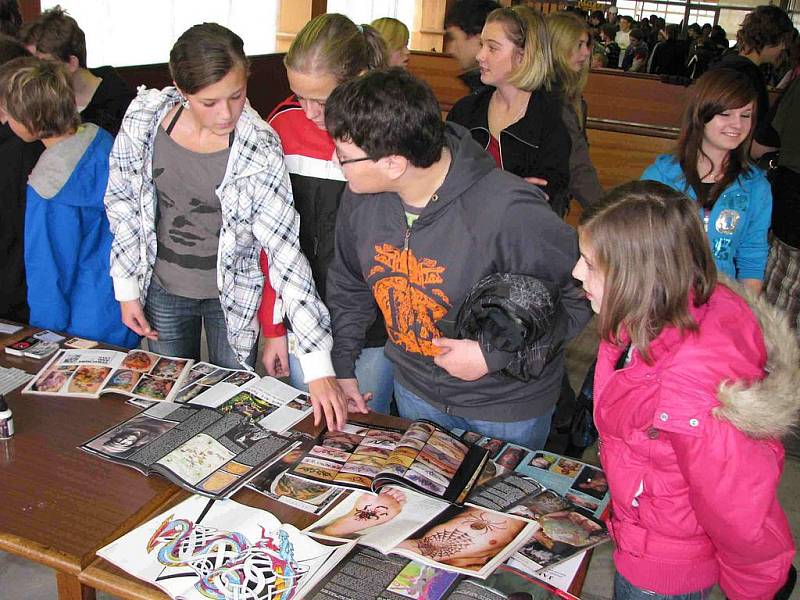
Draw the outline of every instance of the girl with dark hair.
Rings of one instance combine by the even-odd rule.
[[[334,252],[334,228],[341,195],[347,184],[339,165],[334,160],[334,142],[325,127],[325,105],[327,98],[340,83],[351,80],[367,70],[384,66],[387,58],[386,45],[378,31],[368,25],[357,25],[344,15],[332,13],[318,16],[305,25],[293,41],[284,60],[292,96],[276,107],[268,121],[279,135],[293,188],[295,205],[300,216],[300,246],[310,263],[317,289],[325,297],[327,271]],[[259,315],[265,339],[263,362],[269,374],[277,376],[289,375],[292,386],[304,388],[307,378],[304,365],[297,358],[296,331],[290,332],[287,337],[274,313],[275,293],[267,284]],[[379,316],[367,333],[366,347],[362,350],[356,365],[358,379],[365,391],[373,393],[370,409],[388,415],[393,391],[393,367],[383,352],[387,337],[383,319]],[[268,271],[266,256],[262,254],[262,269]]]
[[[476,141],[492,155],[498,167],[517,175],[542,188],[548,196],[552,208],[560,216],[564,215],[568,207],[570,136],[561,118],[562,106],[561,95],[553,85],[553,61],[549,35],[544,16],[528,7],[519,5],[495,10],[488,14],[481,36],[481,48],[476,58],[481,70],[481,80],[487,87],[458,101],[448,115],[448,120],[468,128]]]
[[[329,314],[316,292],[311,271],[298,243],[297,219],[278,137],[246,102],[248,63],[240,36],[219,25],[206,22],[184,31],[172,49],[169,64],[174,86],[140,91],[128,110],[111,153],[109,181],[105,201],[114,238],[111,255],[111,273],[125,324],[148,339],[150,349],[161,354],[200,359],[201,329],[205,326],[210,362],[228,368],[253,367],[258,335],[256,315],[265,279],[258,265],[261,247],[269,254],[271,275],[297,333],[301,355],[318,421],[324,411],[330,428],[345,420],[348,405],[336,382],[330,360],[331,339]]]
[[[785,453],[779,438],[790,432],[799,412],[800,351],[783,314],[744,288],[717,283],[716,271],[693,200],[662,184],[644,180],[619,186],[583,213],[579,227],[580,258],[572,274],[581,281],[597,317],[601,340],[594,380],[594,414],[599,436],[600,456],[611,494],[612,509],[608,524],[616,544],[614,600],[703,600],[718,583],[729,600],[787,598],[793,582],[794,545],[791,530],[776,495]]]
[[[709,244],[718,270],[731,278],[740,280],[757,292],[761,290],[768,253],[767,235],[772,207],[772,197],[769,184],[763,172],[749,162],[748,152],[757,120],[755,108],[756,91],[748,77],[732,69],[718,69],[707,72],[696,83],[684,114],[681,133],[675,154],[661,156],[643,173],[642,178],[662,182],[686,194],[696,201],[706,230]]]

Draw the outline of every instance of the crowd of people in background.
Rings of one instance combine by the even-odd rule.
[[[211,363],[254,369],[261,336],[265,371],[310,391],[315,423],[341,430],[350,413],[394,413],[541,449],[548,439],[558,407],[573,407],[574,393],[565,374],[564,346],[596,315],[601,349],[588,379],[613,503],[608,525],[616,543],[615,599],[704,599],[716,583],[733,599],[786,597],[794,582],[792,536],[776,495],[784,457],[780,440],[798,417],[800,302],[800,91],[797,33],[786,13],[774,6],[758,6],[743,19],[733,47],[720,26],[669,24],[655,14],[639,22],[617,10],[541,12],[519,4],[504,8],[491,0],[455,1],[444,19],[448,51],[458,63],[468,91],[445,117],[430,86],[409,73],[409,29],[389,16],[360,26],[342,14],[319,14],[299,31],[283,59],[291,95],[263,116],[246,99],[251,67],[240,36],[215,22],[194,25],[180,35],[167,58],[172,86],[134,92],[112,67],[88,68],[85,35],[74,19],[58,6],[22,25],[15,0],[0,4],[0,190],[2,194],[0,317],[128,348],[144,343],[159,354],[199,359],[204,329]],[[605,191],[589,154],[585,90],[592,67],[651,73],[691,86],[675,151],[658,157],[639,180]],[[574,199],[583,210],[577,231],[563,220]],[[786,88],[780,100],[770,104],[769,85]]]

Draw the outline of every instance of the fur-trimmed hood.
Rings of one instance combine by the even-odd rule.
[[[800,412],[800,349],[797,339],[784,312],[767,302],[763,295],[758,296],[741,284],[725,279],[723,283],[745,299],[759,322],[767,353],[766,378],[748,385],[742,382],[721,384],[717,393],[721,405],[712,411],[715,417],[729,422],[739,430],[754,438],[779,438],[791,433],[796,426]]]

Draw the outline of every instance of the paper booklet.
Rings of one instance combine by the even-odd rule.
[[[405,430],[349,422],[339,431],[324,431],[317,439],[317,443],[289,471],[290,475],[330,485],[378,491],[387,484],[401,485],[457,505],[461,505],[474,486],[487,460],[487,452],[480,447],[460,441],[446,430],[430,421],[413,421]]]
[[[378,495],[368,492],[354,492],[333,508],[329,513],[305,531],[315,535],[332,539],[353,540],[376,549],[385,554],[398,554],[438,568],[482,578],[487,577],[533,535],[537,528],[536,524],[520,516],[505,514],[471,505],[457,506],[401,487],[387,486]]]
[[[370,600],[505,600],[512,598],[535,600],[559,598],[576,598],[572,595],[559,592],[546,585],[532,579],[529,574],[507,565],[501,565],[485,580],[470,578],[396,555],[384,555],[370,548],[358,546],[352,550],[348,556],[334,567],[324,581],[306,593],[305,600],[338,600],[347,599]]]
[[[273,514],[230,501],[220,502],[193,496],[99,550],[97,554],[132,575],[158,587],[171,597],[189,600],[288,600],[302,597],[308,589],[317,584],[351,549],[352,545],[327,546],[317,542],[290,525],[281,523]]]
[[[468,502],[495,510],[523,516],[533,520],[538,526],[536,533],[519,551],[514,558],[529,571],[542,572],[542,579],[553,580],[545,570],[610,539],[606,525],[601,518],[610,500],[607,480],[602,470],[574,459],[543,451],[532,451],[522,447],[469,432],[461,433],[462,439],[486,448],[494,458],[482,475],[478,485],[469,496]],[[565,583],[564,577],[550,583]]]
[[[190,491],[214,498],[228,497],[242,487],[255,475],[297,445],[304,434],[294,433],[289,434],[270,431],[253,422],[247,415],[237,412],[222,412],[207,407],[160,402],[86,442],[79,448],[109,460],[134,468],[146,475],[156,472]]]
[[[181,358],[167,357],[140,350],[132,350],[126,353],[112,350],[95,349],[81,350],[64,349],[57,352],[24,389],[22,393],[60,395],[75,397],[98,398],[101,394],[115,392],[146,401],[173,401],[182,382],[186,377],[193,361]]]

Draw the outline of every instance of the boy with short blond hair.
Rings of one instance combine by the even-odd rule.
[[[109,270],[111,234],[103,202],[108,176],[108,158],[113,141],[109,134],[93,124],[81,125],[69,74],[63,65],[30,57],[16,58],[0,67],[0,105],[4,119],[15,134],[26,142],[41,141],[46,148],[31,173],[28,184],[24,239],[31,325],[131,348],[138,345],[139,337],[122,324],[119,306],[114,297]]]

